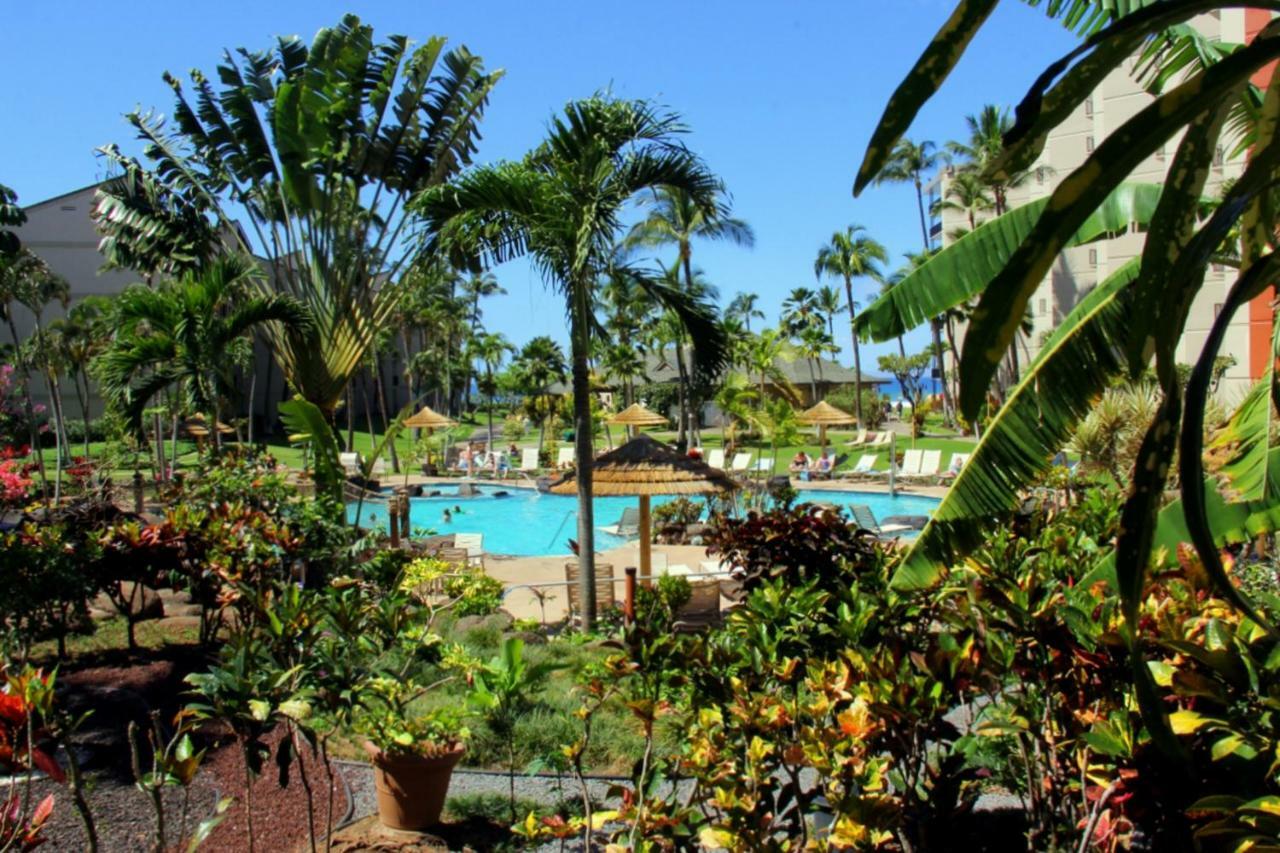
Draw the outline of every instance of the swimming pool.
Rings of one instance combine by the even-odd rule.
[[[544,556],[570,553],[568,539],[577,538],[576,497],[542,494],[527,489],[509,488],[505,497],[494,494],[505,490],[499,485],[479,485],[477,495],[460,497],[457,485],[428,486],[441,491],[442,495],[410,499],[410,523],[413,530],[428,529],[437,534],[462,533],[481,533],[484,537],[484,548],[487,553],[517,556]],[[857,503],[869,505],[878,520],[894,515],[930,515],[939,502],[934,498],[900,494],[894,497],[881,493],[846,491],[800,490],[798,501],[843,505]],[[593,499],[596,527],[616,524],[625,508],[638,506],[636,497],[598,497]],[[361,512],[361,524],[389,528],[385,503],[366,503]],[[605,550],[625,544],[626,540],[596,529],[596,550]],[[347,509],[349,521],[356,521],[356,506],[353,502]],[[653,498],[656,507],[672,498]],[[445,509],[451,510],[451,521],[444,521]]]

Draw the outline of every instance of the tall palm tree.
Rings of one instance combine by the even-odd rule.
[[[845,309],[844,298],[837,287],[824,285],[817,290],[815,298],[815,305],[818,311],[826,317],[828,335],[831,342],[834,343],[835,337],[834,319],[837,314]]]
[[[834,232],[828,244],[819,249],[815,262],[815,274],[819,279],[824,275],[837,276],[843,279],[850,318],[855,376],[855,414],[860,428],[864,423],[862,409],[862,390],[859,349],[856,329],[852,326],[856,314],[853,284],[855,278],[867,277],[877,281],[884,277],[879,264],[887,261],[887,252],[884,246],[866,234],[866,229],[859,225],[850,225],[843,231]]]
[[[469,322],[469,336],[474,340],[480,333],[482,310],[480,306],[480,298],[497,295],[505,295],[507,291],[500,286],[495,276],[486,272],[465,278],[462,285],[463,298],[467,301],[467,314]],[[463,405],[464,409],[470,410],[470,396],[472,381],[472,361],[467,361],[467,372],[463,379],[464,398]]]
[[[564,297],[570,338],[578,494],[578,542],[583,626],[590,629],[595,619],[594,524],[592,497],[592,437],[590,371],[591,339],[598,330],[599,277],[614,261],[614,245],[622,226],[622,216],[641,194],[669,189],[685,192],[691,204],[708,217],[723,216],[720,182],[678,139],[685,129],[675,115],[660,112],[648,103],[599,96],[568,104],[563,114],[552,119],[547,140],[521,161],[476,168],[446,186],[425,192],[416,207],[426,228],[428,251],[447,247],[460,260],[498,262],[528,254],[547,282]],[[728,350],[712,305],[635,269],[636,280],[649,297],[678,316],[690,332],[698,375],[716,376]]]
[[[957,173],[970,172],[981,176],[992,196],[995,215],[1000,216],[1008,210],[1008,191],[1024,182],[1031,172],[1024,170],[1007,177],[997,177],[988,173],[988,168],[1002,152],[1004,147],[1003,138],[1013,126],[1013,120],[1007,108],[987,104],[975,115],[966,115],[965,120],[969,135],[967,142],[953,141],[947,144],[948,153],[958,161]]]
[[[708,208],[687,192],[674,188],[659,188],[653,195],[648,216],[633,226],[623,244],[624,249],[647,247],[675,246],[678,253],[677,260],[685,288],[692,293],[695,288],[694,273],[691,261],[693,240],[726,241],[745,247],[754,247],[754,232],[744,220],[729,215],[729,199],[722,184],[717,190],[715,205]],[[692,433],[697,415],[688,396],[687,369],[682,348],[677,347],[677,357],[685,390],[678,433],[678,442],[688,433]]]
[[[312,321],[307,309],[291,296],[257,293],[252,280],[261,273],[255,260],[239,255],[226,255],[199,270],[153,288],[133,284],[115,299],[116,337],[98,360],[99,374],[105,394],[136,425],[150,400],[168,387],[180,386],[188,409],[206,415],[217,444],[219,433],[214,427],[221,416],[222,401],[234,392],[233,362],[226,353],[244,344],[247,336],[266,322],[278,322],[305,331]]]
[[[967,230],[971,231],[976,228],[981,218],[994,208],[988,185],[978,173],[967,170],[959,170],[948,180],[945,196],[936,202],[934,212],[949,210],[963,214],[968,224]],[[953,239],[959,235],[952,233]]]
[[[514,352],[515,348],[504,335],[497,333],[483,333],[473,340],[470,352],[472,358],[480,361],[484,368],[484,376],[480,390],[487,396],[487,406],[488,442],[492,445],[494,432],[493,427],[494,398],[497,388],[495,378],[495,374],[508,353]]]
[[[923,194],[924,176],[935,169],[941,161],[934,142],[926,140],[917,143],[904,137],[897,142],[883,169],[876,179],[876,183],[912,183],[915,190],[923,244],[927,250],[931,244]]]
[[[816,404],[819,400],[818,384],[822,379],[821,359],[831,352],[834,346],[825,329],[819,325],[808,325],[801,330],[797,338],[796,345],[798,354],[807,360],[810,374],[812,402]]]
[[[764,313],[757,306],[759,295],[754,293],[740,292],[733,298],[726,310],[727,315],[739,318],[742,322],[747,333],[751,333],[750,323],[752,319],[764,319]]]
[[[110,340],[111,330],[109,319],[110,301],[106,296],[92,295],[72,304],[65,317],[50,322],[50,330],[55,336],[57,347],[71,379],[85,427],[83,439],[85,457],[89,455],[89,426],[92,419],[89,371],[90,364]]]
[[[94,214],[105,244],[136,251],[161,239],[162,247],[208,246],[210,233],[244,254],[263,253],[271,276],[253,284],[262,294],[287,293],[306,306],[314,320],[305,329],[272,322],[261,326],[292,389],[331,419],[384,327],[392,321],[401,293],[402,272],[413,260],[409,202],[427,188],[440,185],[471,162],[485,105],[501,73],[485,73],[481,59],[462,47],[446,52],[444,39],[436,36],[416,45],[400,35],[376,41],[371,27],[349,14],[338,25],[319,30],[311,47],[296,38],[281,38],[273,51],[231,50],[213,75],[194,70],[189,91],[173,75],[164,75],[176,96],[169,125],[152,112],[135,112],[125,117],[143,143],[145,163],[110,145],[100,150],[126,179],[106,183],[97,194]],[[206,239],[178,240],[197,231]]]

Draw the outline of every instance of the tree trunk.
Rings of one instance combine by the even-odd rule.
[[[20,368],[24,394],[23,398],[24,414],[28,424],[29,441],[31,445],[30,452],[35,454],[41,489],[42,499],[47,501],[47,480],[44,469],[44,461],[34,410],[34,403],[31,391],[30,371],[26,363],[26,359],[21,355],[21,343],[13,321],[12,306],[5,304],[5,313],[13,341],[14,351],[14,358]]]
[[[90,455],[90,444],[89,433],[90,415],[88,397],[89,397],[87,377],[83,377],[83,370],[74,368],[72,374],[73,384],[82,417],[83,427],[83,448],[86,462]],[[84,388],[83,392],[81,382],[84,378]]]
[[[594,553],[594,524],[592,494],[592,481],[593,451],[590,412],[590,387],[588,361],[589,307],[586,294],[586,284],[582,283],[577,290],[572,320],[572,381],[574,397],[574,434],[576,457],[576,477],[578,492],[578,544],[579,594],[583,632],[592,631],[596,616],[596,599]]]
[[[809,365],[808,363],[811,381],[811,405],[816,405],[818,401],[818,389],[814,366],[814,359],[808,359]]]
[[[247,441],[251,446],[254,442],[255,432],[254,428],[256,400],[257,394],[257,367],[256,350],[255,356],[251,364],[252,373],[250,382],[247,424]]]
[[[684,449],[687,441],[686,429],[687,417],[687,383],[683,358],[681,341],[678,336],[675,345],[675,356],[677,368],[678,411],[676,445],[677,449]]]
[[[347,432],[346,451],[349,453],[353,451],[354,437],[354,402],[352,385],[353,387],[355,379],[354,376],[349,380],[345,391],[347,416]]]
[[[851,328],[851,337],[854,361],[855,383],[855,415],[858,428],[863,428],[864,424],[862,405],[862,390],[859,348],[854,320],[856,316],[854,305],[851,277],[845,276],[846,295],[849,309]]]
[[[377,400],[383,424],[383,431],[385,435],[390,432],[390,423],[388,410],[385,397],[384,380],[380,367],[380,357],[375,353],[374,360],[373,377],[377,387]],[[393,472],[397,474],[401,472],[394,438],[387,442]]]

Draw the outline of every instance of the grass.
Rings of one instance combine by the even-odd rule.
[[[87,657],[97,657],[110,652],[119,652],[127,649],[126,619],[118,616],[94,622],[92,632],[68,635],[66,642],[68,658]],[[197,642],[199,633],[196,627],[178,627],[153,620],[148,620],[135,624],[135,638],[140,651],[156,650],[173,645],[189,645]],[[55,640],[43,640],[32,645],[31,658],[36,661],[53,661],[56,657],[57,644]]]

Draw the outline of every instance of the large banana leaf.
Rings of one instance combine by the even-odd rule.
[[[989,383],[1018,330],[1027,304],[1061,251],[1096,208],[1153,151],[1211,106],[1228,99],[1255,71],[1280,55],[1280,38],[1265,31],[1254,42],[1162,96],[1111,133],[1087,161],[1059,184],[1042,216],[1003,269],[984,291],[978,306],[972,314],[961,363],[961,410],[972,419],[985,403]]]
[[[1216,478],[1209,477],[1204,480],[1207,512],[1215,546],[1219,548],[1250,541],[1260,535],[1280,531],[1280,500],[1231,502],[1220,492]],[[1178,548],[1191,542],[1182,500],[1175,500],[1164,507],[1159,513],[1152,545],[1152,566],[1159,568],[1170,568],[1178,564]],[[1116,553],[1111,552],[1097,562],[1082,580],[1085,585],[1101,582],[1114,586],[1116,582]],[[1269,450],[1266,474],[1273,495],[1280,495],[1280,448]]]
[[[852,191],[856,197],[871,183],[887,161],[894,147],[910,126],[923,104],[929,100],[956,65],[970,42],[996,7],[998,0],[960,0],[952,14],[934,37],[914,66],[892,95],[871,139]]]
[[[1269,499],[1275,496],[1270,490],[1271,482],[1267,476],[1267,464],[1273,430],[1273,396],[1275,388],[1274,369],[1270,365],[1264,377],[1254,384],[1246,398],[1211,444],[1211,450],[1230,454],[1219,470],[1231,487],[1233,497],[1238,500],[1257,501]]]
[[[1122,339],[1133,306],[1131,285],[1138,275],[1139,261],[1135,258],[1109,277],[1083,299],[1055,331],[987,429],[971,457],[895,573],[893,585],[906,589],[929,587],[939,580],[947,565],[982,542],[985,532],[1003,521],[1019,504],[1021,490],[1049,470],[1052,457],[1112,379],[1124,369],[1116,345]]]
[[[862,341],[884,341],[902,335],[980,293],[1003,269],[1018,247],[1032,231],[1045,209],[1049,199],[1041,199],[1019,207],[986,222],[940,251],[886,292],[855,319],[855,326]],[[1128,183],[1120,186],[1089,216],[1068,242],[1068,246],[1080,245],[1122,232],[1133,224],[1145,227],[1153,215],[1162,191],[1161,184]]]

